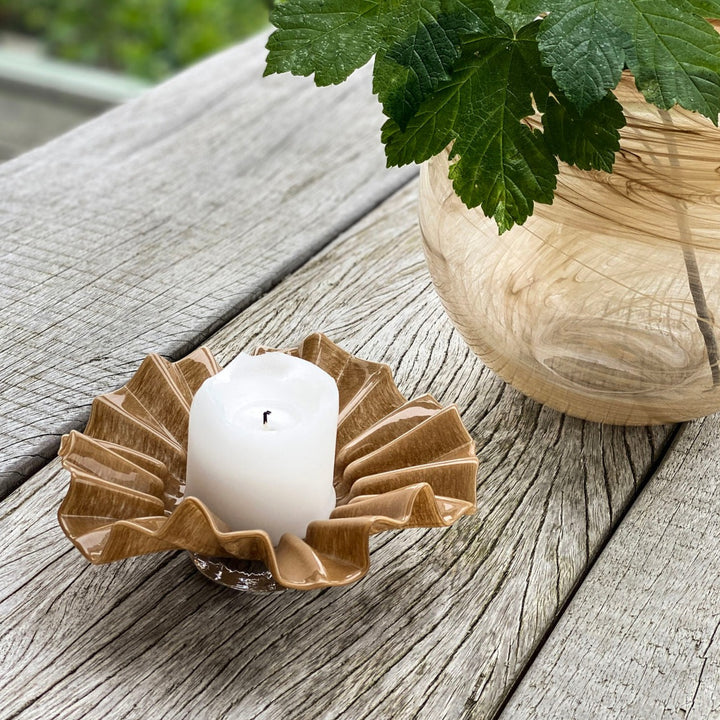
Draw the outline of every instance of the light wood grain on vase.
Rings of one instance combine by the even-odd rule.
[[[718,184],[720,132],[707,118],[682,110],[663,111],[646,103],[626,73],[616,91],[627,118],[613,174],[582,171],[562,163],[553,205],[536,204],[534,216],[499,237],[493,220],[485,218],[480,209],[468,210],[454,193],[447,177],[448,154],[439,155],[424,166],[421,177],[420,217],[428,262],[436,287],[451,318],[473,350],[501,377],[532,397],[559,410],[594,421],[623,424],[663,423],[689,419],[720,410],[720,369],[718,365],[718,315],[720,311],[720,188]]]

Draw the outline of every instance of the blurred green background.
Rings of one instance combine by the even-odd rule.
[[[268,21],[268,0],[0,0],[0,29],[36,36],[43,42],[49,54],[59,58],[131,74],[151,80],[159,80],[212,52],[234,43],[262,28]]]

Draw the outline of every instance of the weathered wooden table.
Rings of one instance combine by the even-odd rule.
[[[306,80],[262,76],[262,38],[223,53],[97,120],[0,168],[1,321],[0,444],[0,718],[491,718],[720,718],[720,559],[716,465],[720,455],[720,424],[715,417],[678,427],[626,428],[587,424],[539,406],[504,385],[469,352],[442,312],[424,265],[415,218],[415,170],[385,171],[378,135],[380,117],[364,71],[340,88],[317,90]],[[371,574],[350,588],[260,596],[236,593],[205,581],[179,551],[93,568],[64,538],[54,517],[69,480],[54,456],[61,433],[83,426],[92,396],[125,383],[146,352],[158,351],[175,360],[203,342],[224,362],[259,343],[286,345],[320,329],[355,354],[390,364],[405,395],[433,392],[442,402],[457,402],[479,448],[478,513],[450,529],[390,532],[374,538]]]

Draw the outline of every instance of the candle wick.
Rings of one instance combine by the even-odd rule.
[[[268,410],[263,412],[263,425],[266,425],[268,422],[268,417],[271,413],[272,412]]]

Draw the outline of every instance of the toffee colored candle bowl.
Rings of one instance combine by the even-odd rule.
[[[59,525],[77,548],[91,563],[102,564],[138,555],[185,548],[198,569],[208,578],[234,589],[260,592],[289,588],[303,590],[351,584],[369,571],[369,536],[383,530],[417,527],[446,527],[475,510],[477,460],[474,444],[454,405],[443,407],[428,395],[407,401],[395,386],[389,366],[356,358],[320,334],[311,335],[288,353],[317,364],[336,380],[340,398],[334,478],[337,503],[329,518],[311,521],[303,538],[286,532],[275,547],[264,529],[232,531],[198,499],[184,496],[188,422],[191,399],[205,379],[221,370],[205,347],[173,364],[156,355],[147,356],[132,379],[120,390],[95,398],[84,434],[74,431],[63,437],[59,454],[71,477],[68,492],[58,511]]]

